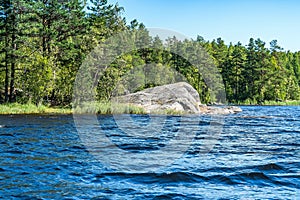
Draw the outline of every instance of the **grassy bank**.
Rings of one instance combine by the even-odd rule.
[[[95,114],[93,113],[102,114],[124,114],[122,113],[131,114],[145,114],[146,112],[141,108],[136,106],[125,104],[98,103],[91,104],[78,107],[77,108],[73,110],[70,108],[50,107],[43,105],[39,105],[37,106],[29,103],[27,104],[11,103],[9,104],[4,104],[0,105],[0,114],[71,114],[74,112],[78,114]]]
[[[12,103],[10,104],[4,104],[0,105],[0,114],[68,114],[72,113],[72,110],[71,109],[63,108],[57,108],[49,107],[42,105],[37,106],[33,104],[24,104]]]
[[[17,104],[19,103],[4,104],[0,105],[0,114],[72,114],[73,112],[77,114],[104,114],[102,115],[111,114],[145,114],[147,113],[143,108],[129,104],[116,104],[108,102],[98,102],[86,104],[79,106],[72,110],[71,108],[48,107],[44,105],[37,106],[33,104]],[[173,115],[182,114],[184,113],[172,110],[163,110],[165,111],[152,112],[152,114],[171,114]]]

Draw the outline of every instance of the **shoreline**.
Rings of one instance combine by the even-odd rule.
[[[300,106],[300,101],[290,101],[276,102],[271,101],[269,102],[265,102],[261,104],[242,104],[244,103],[238,104],[228,104],[228,105],[232,106],[230,105],[235,106]]]
[[[0,107],[0,115],[41,115],[46,114],[44,115],[59,114],[72,114],[72,109],[68,108],[58,107],[48,107],[50,106],[41,105],[37,106],[33,104],[24,104],[14,103],[10,103],[8,104],[1,104]]]
[[[0,105],[0,115],[69,115],[74,113],[72,108],[58,107],[51,107],[43,105],[37,106],[33,104],[23,104],[13,103],[11,104],[4,104]],[[143,110],[132,107],[129,108],[120,106],[118,110],[114,114],[110,109],[111,105],[107,104],[99,104],[97,107],[97,114],[101,115],[120,114],[147,114]],[[256,104],[236,104],[220,105],[220,107],[224,106],[238,106],[236,107],[243,106],[300,106],[300,101],[293,101],[289,102],[282,102],[279,104],[272,104],[274,103],[260,105]],[[168,111],[165,113],[152,113],[155,114],[172,114],[177,115],[182,113]],[[94,112],[85,111],[82,111],[75,113],[79,115],[82,114],[91,114]],[[219,107],[219,106],[212,105],[207,107]]]

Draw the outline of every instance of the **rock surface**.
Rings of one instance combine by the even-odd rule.
[[[240,107],[234,106],[221,106],[223,107],[216,106],[212,106],[200,105],[200,113],[205,114],[218,115],[235,114],[243,111],[242,110]]]
[[[196,114],[200,113],[199,105],[200,103],[200,99],[198,94],[196,90],[192,86],[187,83],[183,82],[179,82],[177,83],[171,84],[150,88],[134,93],[122,96],[116,98],[117,101],[121,103],[129,103],[134,105],[143,107],[147,112],[151,113],[160,112],[168,110],[173,110],[177,112],[189,113]]]
[[[150,88],[134,93],[122,96],[117,97],[113,100],[119,103],[128,103],[133,105],[142,107],[146,112],[151,113],[162,113],[165,111],[171,110],[176,112],[194,114],[210,114],[214,115],[221,114],[232,114],[237,113],[242,111],[239,107],[231,106],[220,107],[218,106],[208,106],[201,104],[198,92],[190,85],[185,82],[179,82],[177,83],[171,84]]]

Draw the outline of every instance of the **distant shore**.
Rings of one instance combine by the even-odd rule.
[[[300,100],[287,100],[285,101],[266,101],[259,103],[243,103],[233,104],[231,105],[242,106],[300,106]]]

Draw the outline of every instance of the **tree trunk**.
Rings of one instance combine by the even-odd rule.
[[[13,97],[15,97],[14,93],[15,87],[15,80],[14,82],[15,76],[15,64],[13,61],[11,64],[11,74],[10,87],[9,102],[11,103],[13,102],[15,98]]]
[[[13,16],[13,25],[12,38],[11,45],[12,49],[11,60],[11,66],[10,83],[10,88],[9,101],[11,104],[14,100],[15,81],[15,55],[17,48],[15,41],[16,40],[15,27],[15,16]]]
[[[8,55],[6,54],[8,54],[6,51],[5,60],[5,98],[4,102],[7,103],[9,99],[9,69],[8,62],[7,58],[8,60]]]
[[[8,44],[8,28],[6,24],[5,44],[5,49],[6,47],[5,52],[5,98],[4,102],[7,103],[9,100],[9,66],[8,61],[9,63],[8,58],[9,60],[8,52],[8,48],[7,50]]]

